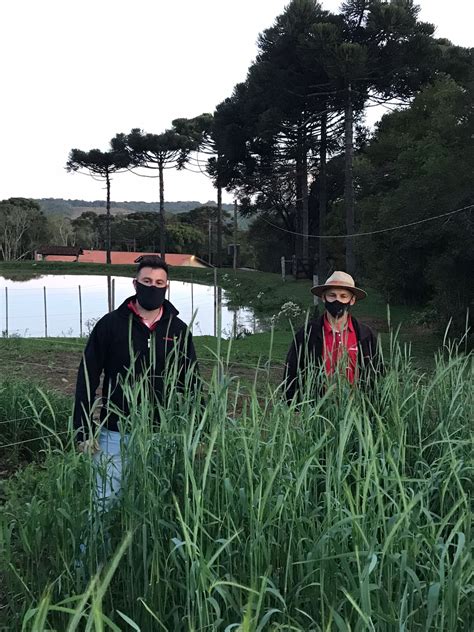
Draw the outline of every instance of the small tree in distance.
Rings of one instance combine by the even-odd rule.
[[[126,145],[130,161],[134,168],[143,168],[157,171],[159,180],[160,222],[160,253],[162,258],[166,259],[166,222],[164,202],[164,170],[172,168],[180,169],[184,167],[190,153],[197,145],[197,141],[189,136],[180,134],[173,130],[167,130],[161,134],[145,133],[138,128],[133,128],[129,135],[119,134],[112,140],[112,144],[116,146]]]
[[[104,152],[98,149],[93,149],[89,151],[84,151],[77,149],[72,149],[69,155],[66,167],[68,172],[88,172],[88,175],[106,183],[106,263],[111,265],[111,229],[110,198],[111,178],[112,174],[122,171],[128,168],[130,164],[130,157],[125,148],[112,144],[111,150]]]

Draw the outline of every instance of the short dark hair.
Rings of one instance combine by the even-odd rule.
[[[163,269],[169,277],[169,268],[166,262],[160,257],[156,255],[146,255],[138,258],[136,261],[138,264],[136,272],[137,277],[142,268],[147,267],[154,269]]]

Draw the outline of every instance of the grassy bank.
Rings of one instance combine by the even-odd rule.
[[[440,358],[434,371],[423,379],[396,344],[387,360],[388,370],[370,392],[349,390],[343,382],[333,384],[324,398],[304,404],[300,409],[288,408],[262,372],[260,380],[268,385],[264,398],[254,390],[243,409],[236,407],[240,383],[225,372],[210,379],[205,417],[199,416],[195,397],[176,399],[164,410],[159,433],[151,433],[152,406],[146,400],[138,405],[134,396],[137,386],[129,391],[131,413],[122,425],[131,435],[127,450],[128,473],[119,502],[102,512],[93,501],[96,469],[90,457],[79,455],[54,436],[43,440],[41,461],[21,470],[4,487],[5,504],[0,515],[1,561],[5,597],[0,613],[10,630],[207,630],[379,631],[468,632],[471,621],[472,559],[470,555],[471,515],[468,500],[472,473],[471,411],[473,396],[472,354]]]

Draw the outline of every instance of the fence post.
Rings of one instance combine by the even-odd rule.
[[[217,337],[217,270],[218,269],[214,268],[214,337]]]
[[[217,335],[220,339],[221,338],[222,326],[222,288],[218,286],[217,291]]]
[[[46,286],[43,287],[44,293],[43,291],[44,297],[44,318],[45,334],[45,338],[49,337],[48,336],[47,316],[47,309]]]
[[[234,309],[233,314],[233,339],[236,339],[237,337],[237,309]]]
[[[191,332],[193,335],[194,319],[194,295],[193,280],[193,276],[191,273]]]
[[[6,336],[8,339],[9,335],[9,316],[8,293],[8,289],[9,288],[5,287],[5,295],[6,315]]]
[[[111,276],[107,274],[107,298],[108,312],[112,312],[112,287]]]
[[[281,267],[282,281],[285,282],[286,280],[286,269],[285,258],[283,255],[281,258]]]
[[[83,335],[82,314],[82,300],[81,285],[78,285],[79,302],[79,306],[80,326],[80,336],[82,339]]]
[[[293,255],[292,258],[292,273],[295,279],[297,279],[297,262],[296,255]]]
[[[112,310],[116,309],[115,308],[115,278],[112,278]]]

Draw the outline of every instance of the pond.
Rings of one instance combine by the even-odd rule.
[[[11,280],[0,276],[0,327],[2,336],[43,337],[74,337],[87,336],[97,320],[108,311],[108,283],[113,289],[114,306],[118,307],[126,298],[134,294],[132,278],[89,275],[46,275],[24,280]],[[214,287],[200,284],[170,281],[169,299],[180,312],[179,316],[186,324],[191,324],[193,312],[192,330],[194,335],[216,335],[219,318],[216,314],[215,303],[220,304],[221,335],[229,339],[237,332],[255,332],[259,328],[252,310],[244,308],[234,309],[228,308],[226,292],[218,289],[216,301]]]

